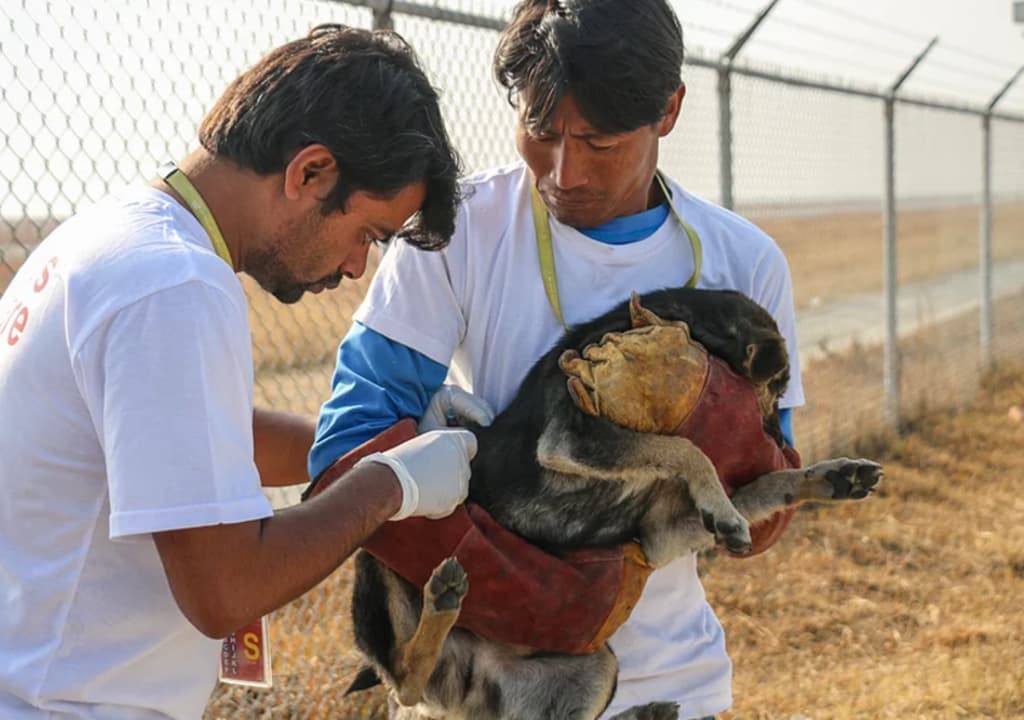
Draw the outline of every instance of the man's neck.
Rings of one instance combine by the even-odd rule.
[[[237,272],[244,270],[246,227],[246,208],[251,206],[245,198],[253,196],[246,190],[256,190],[247,187],[251,182],[246,173],[227,161],[217,159],[204,150],[200,149],[191,153],[178,163],[178,169],[184,173],[206,203],[219,229],[232,260],[233,269]],[[172,197],[187,210],[195,215],[187,202],[161,178],[152,183],[158,189]]]
[[[652,177],[649,189],[647,205],[645,209],[649,210],[669,201],[662,189],[657,173]]]

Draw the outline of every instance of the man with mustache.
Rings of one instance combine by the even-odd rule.
[[[253,408],[253,370],[246,298],[236,272],[246,272],[284,303],[363,275],[369,245],[389,235],[428,251],[444,246],[454,229],[459,164],[441,121],[437,96],[408,45],[395,34],[328,25],[274,50],[233,82],[200,124],[198,148],[147,186],[128,188],[82,210],[47,237],[19,270],[0,300],[0,714],[6,720],[200,718],[217,677],[221,638],[301,595],[335,569],[382,523],[415,515],[440,517],[464,500],[475,439],[466,430],[430,432],[360,465],[315,500],[274,514],[260,487],[306,482],[306,460],[315,430],[311,419]]]
[[[500,410],[509,402],[532,363],[549,348],[567,326],[601,314],[636,291],[683,285],[740,290],[772,312],[791,349],[797,348],[790,276],[784,255],[769,237],[740,217],[695,196],[658,170],[659,141],[675,128],[686,92],[681,76],[683,45],[680,24],[666,0],[523,0],[499,40],[493,70],[518,115],[516,144],[523,163],[470,177],[452,243],[440,254],[399,246],[387,253],[351,331],[339,347],[333,398],[323,406],[309,467],[315,478],[336,458],[404,416],[420,416],[445,379],[480,397],[454,394],[461,405],[489,403]],[[631,617],[610,639],[621,666],[617,693],[603,718],[648,701],[677,701],[682,718],[704,717],[725,710],[731,703],[731,668],[721,626],[704,596],[693,555],[653,573]],[[790,437],[789,408],[803,403],[798,359],[792,351],[792,379],[782,403],[785,431]],[[511,627],[530,599],[519,596],[507,609]],[[443,415],[434,402],[428,412]]]

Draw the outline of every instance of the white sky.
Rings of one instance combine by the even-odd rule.
[[[368,25],[370,11],[333,0],[1,0],[0,5],[0,217],[65,215],[84,199],[98,197],[117,184],[148,176],[158,161],[183,154],[193,143],[194,129],[205,108],[239,70],[274,45],[304,33],[312,24],[329,20]],[[1012,0],[781,0],[738,59],[751,66],[879,90],[888,87],[935,34],[940,42],[903,89],[904,93],[982,108],[1024,62],[1024,26],[1013,23]],[[777,202],[876,197],[881,190],[881,103],[758,81],[734,82],[736,190],[740,202]],[[449,126],[471,170],[498,164],[516,157],[510,138],[514,117],[489,76],[495,34],[398,15],[395,23],[415,47],[440,87]],[[962,196],[979,192],[981,123],[970,115],[903,109],[898,114],[900,192],[913,197]],[[683,71],[689,87],[683,120],[663,152],[667,168],[699,193],[714,199],[719,188],[715,74],[692,67]],[[691,56],[717,57],[752,20],[769,0],[672,0],[682,22]],[[994,131],[994,188],[1018,196],[1024,189],[1024,124],[1004,123]],[[514,0],[415,0],[457,10],[507,18]],[[1024,81],[1021,77],[998,109],[1024,116]]]
[[[937,44],[905,86],[906,91],[928,95],[960,97],[986,104],[1024,62],[1024,26],[1013,23],[1012,0],[781,0],[743,52],[747,60],[792,65],[885,87],[892,83],[934,36],[940,37]],[[743,6],[755,10],[767,4],[746,0],[690,0],[677,4],[683,22],[703,23],[704,13],[713,10],[715,22],[711,27],[741,29],[749,20],[739,11]],[[1000,107],[1024,109],[1024,82],[1019,81]],[[690,38],[696,42],[709,42],[709,49],[720,49],[731,41],[718,34],[718,44],[710,44],[711,34],[694,27]]]
[[[932,37],[939,36],[939,43],[905,86],[906,92],[944,99],[960,99],[985,105],[1024,62],[1024,26],[1013,23],[1012,0],[781,0],[741,54],[740,59],[761,66],[769,64],[810,74],[861,83],[882,90],[894,81]],[[721,53],[767,4],[769,0],[671,0],[684,27],[687,45],[695,52],[711,57]],[[505,16],[514,4],[511,0],[442,0],[435,4],[465,11]],[[1000,108],[1024,113],[1024,77],[1005,98]]]

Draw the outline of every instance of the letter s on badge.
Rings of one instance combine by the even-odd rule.
[[[260,657],[259,640],[258,636],[254,633],[245,633],[243,637],[243,643],[245,647],[245,655],[250,660],[256,660]]]

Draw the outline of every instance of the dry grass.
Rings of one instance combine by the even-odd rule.
[[[754,222],[775,239],[786,254],[794,280],[794,291],[797,308],[827,302],[846,295],[878,291],[882,288],[882,216],[879,210],[791,218],[766,216],[753,218]],[[976,266],[978,262],[980,225],[979,208],[968,207],[928,208],[901,211],[897,216],[898,248],[897,266],[900,283],[906,283]],[[997,204],[993,210],[993,256],[996,260],[1024,256],[1024,202]]]
[[[1007,417],[1011,405],[1024,405],[1024,367],[995,377],[978,400],[960,411],[929,414],[890,447],[884,487],[871,501],[838,509],[799,512],[786,536],[772,552],[750,563],[718,557],[704,564],[707,594],[724,622],[735,666],[736,706],[726,717],[732,720],[779,718],[1024,718],[1024,552],[1024,500],[1017,487],[1024,472],[1024,425]]]
[[[854,345],[842,353],[832,353],[803,367],[803,381],[807,403],[795,413],[795,436],[805,460],[814,460],[840,453],[847,453],[857,444],[870,451],[886,440],[891,431],[887,424],[884,386],[883,347]],[[936,410],[953,408],[970,402],[976,394],[983,375],[980,362],[978,312],[971,310],[940,324],[922,327],[912,334],[901,339],[899,348],[901,367],[900,413],[910,420]],[[994,304],[993,354],[996,359],[1016,361],[1024,355],[1024,294],[1024,289]]]
[[[353,648],[352,629],[348,614],[353,562],[349,561],[316,588],[271,617],[271,637],[273,660],[274,686],[270,691],[251,690],[220,685],[207,709],[204,720],[357,720],[386,718],[385,698],[381,687],[345,698],[344,691],[361,665],[361,660]]]

